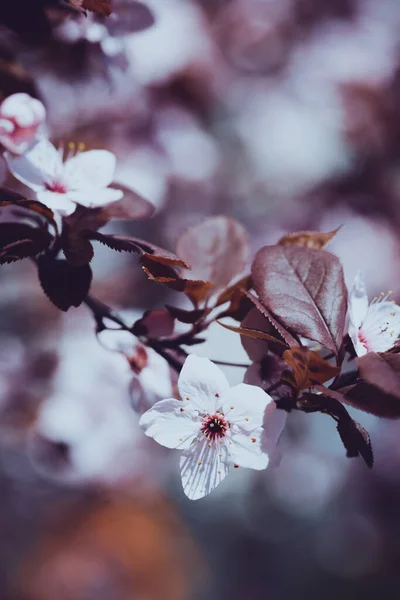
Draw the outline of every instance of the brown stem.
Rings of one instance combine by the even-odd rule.
[[[109,306],[93,297],[88,295],[84,302],[89,309],[90,309],[97,324],[100,329],[104,329],[105,328],[103,320],[106,318],[119,325],[122,330],[127,331],[136,337],[132,330],[127,326],[119,316],[115,314]],[[158,341],[147,338],[143,343],[154,350],[167,361],[169,365],[179,373],[182,367],[182,363],[163,348],[162,344]]]

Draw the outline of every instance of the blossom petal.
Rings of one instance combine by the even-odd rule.
[[[279,440],[287,420],[287,412],[284,410],[278,409],[275,402],[273,402],[268,405],[264,415],[263,431],[261,441],[262,448],[268,455],[270,460],[269,465],[272,466],[276,466],[280,464],[281,454],[277,447]]]
[[[229,455],[226,446],[222,445],[216,450],[215,446],[210,447],[206,439],[204,439],[199,442],[195,441],[188,449],[184,451],[180,459],[180,466],[183,489],[186,496],[192,500],[197,500],[207,495],[215,489],[226,477],[229,471]]]
[[[234,463],[240,466],[257,470],[263,470],[269,465],[269,457],[268,453],[263,447],[262,442],[264,431],[262,427],[257,427],[249,434],[245,434],[241,432],[236,432],[232,431],[231,438],[231,444],[229,448],[231,459]]]
[[[37,199],[49,208],[54,211],[58,212],[60,215],[67,216],[71,214],[76,210],[76,206],[69,198],[67,194],[63,194],[49,191],[38,191],[37,194]]]
[[[65,166],[65,175],[67,183],[69,189],[81,191],[106,188],[113,180],[116,164],[116,159],[114,154],[106,150],[90,150],[92,151],[82,152],[66,161]]]
[[[264,419],[264,414],[267,407],[273,400],[268,394],[259,387],[242,383],[233,387],[227,391],[222,395],[222,411],[233,427],[240,427],[241,433],[251,432],[256,428],[262,426]]]
[[[73,191],[68,193],[69,198],[74,202],[88,208],[95,208],[107,205],[119,200],[123,197],[123,192],[120,190],[109,188],[101,189],[83,191]]]
[[[359,333],[363,340],[362,351],[357,355],[362,355],[368,352],[384,352],[390,349],[394,346],[400,335],[400,307],[389,301],[380,301],[371,304],[369,308]]]
[[[160,444],[169,448],[180,449],[188,448],[197,434],[200,430],[200,421],[196,419],[196,413],[190,411],[187,407],[183,408],[183,403],[175,399],[167,399],[156,403],[153,407],[143,414],[139,422],[140,427],[142,428],[147,436],[151,437]]]
[[[192,354],[187,357],[180,374],[178,382],[178,387],[181,398],[185,401],[189,399],[201,413],[207,412],[212,413],[216,411],[218,398],[223,392],[229,388],[229,384],[224,374],[216,365],[206,358]]]
[[[8,166],[14,177],[32,189],[36,191],[43,188],[46,180],[60,177],[63,169],[61,158],[56,148],[48,140],[41,140],[36,144],[22,156],[13,156],[6,152],[4,156]]]
[[[349,295],[349,318],[354,327],[358,329],[361,325],[368,310],[368,298],[362,272],[358,270],[352,288]]]

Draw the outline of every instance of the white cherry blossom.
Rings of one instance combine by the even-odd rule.
[[[5,152],[5,157],[9,168],[16,178],[36,192],[38,200],[53,210],[63,215],[70,215],[75,209],[77,204],[90,208],[97,208],[114,202],[122,198],[122,191],[109,188],[114,176],[116,161],[114,154],[105,150],[94,150],[83,152],[75,152],[75,146],[71,144],[71,151],[63,163],[63,149],[57,150],[48,140],[42,140],[22,156],[16,156]]]
[[[13,153],[20,154],[25,152],[37,138],[38,130],[45,120],[46,116],[46,111],[42,102],[32,97],[25,93],[17,93],[6,98],[0,105],[0,143],[8,150]]]
[[[349,335],[351,339],[355,350],[358,356],[362,356],[369,352],[384,352],[392,348],[400,337],[400,307],[392,301],[388,300],[392,292],[389,292],[387,295],[383,294],[369,303],[365,285],[363,278],[362,273],[358,271],[349,298]]]
[[[119,352],[127,362],[128,367],[132,370],[132,380],[130,388],[133,407],[140,414],[144,412],[161,399],[172,395],[173,391],[173,386],[171,378],[171,371],[167,361],[151,348],[144,345],[135,339],[133,335],[127,331],[120,329],[107,329],[98,334],[99,341],[106,348],[115,352]]]
[[[180,461],[180,469],[184,492],[192,500],[198,499],[210,493],[227,476],[231,466],[240,466],[260,470],[264,469],[268,466],[272,439],[274,446],[277,440],[273,430],[273,417],[276,407],[271,397],[258,387],[245,384],[241,384],[231,387],[222,371],[207,358],[190,355],[186,360],[179,377],[178,386],[181,400],[170,398],[158,402],[142,416],[139,423],[146,435],[152,437],[161,445],[183,451]]]

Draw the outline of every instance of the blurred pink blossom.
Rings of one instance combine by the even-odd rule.
[[[39,128],[43,125],[46,117],[46,111],[42,102],[24,93],[18,93],[10,96],[5,99],[0,106],[0,143],[8,150],[13,153],[20,154],[25,152],[37,138]]]

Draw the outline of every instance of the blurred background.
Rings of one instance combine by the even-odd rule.
[[[137,235],[174,251],[178,235],[207,216],[219,214],[234,216],[247,229],[253,252],[290,231],[309,229],[328,231],[343,225],[329,249],[341,258],[349,286],[357,270],[363,269],[371,297],[392,288],[400,301],[399,265],[400,181],[400,0],[141,0],[115,0],[109,19],[81,15],[49,0],[19,0],[0,7],[0,92],[3,97],[21,91],[38,96],[46,105],[51,140],[84,142],[88,148],[108,148],[118,159],[116,181],[150,199],[158,211],[149,222],[112,222],[110,231]],[[40,289],[33,264],[23,261],[0,269],[0,596],[2,600],[282,600],[292,599],[398,598],[400,547],[399,424],[351,411],[371,435],[376,463],[371,472],[360,459],[347,459],[332,421],[321,415],[290,414],[280,443],[281,465],[263,472],[236,470],[210,497],[191,503],[182,493],[178,470],[178,454],[160,447],[137,428],[137,406],[132,401],[132,374],[124,358],[98,344],[90,311],[83,307],[62,313],[52,306]],[[147,309],[170,304],[185,306],[180,298],[147,280],[134,255],[115,253],[102,246],[95,249],[93,295],[120,310],[131,323]],[[237,335],[215,326],[197,352],[217,360],[248,361]],[[224,369],[232,384],[243,380],[243,369]],[[12,183],[1,165],[0,179],[3,186]]]

